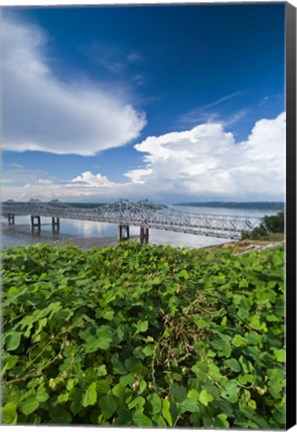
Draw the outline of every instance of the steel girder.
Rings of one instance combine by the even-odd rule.
[[[262,223],[260,218],[225,215],[202,214],[186,212],[171,209],[163,205],[156,204],[150,201],[146,200],[135,202],[121,199],[111,204],[100,206],[93,208],[77,208],[56,200],[48,202],[42,202],[38,200],[31,200],[25,203],[18,203],[11,200],[2,203],[2,215],[5,216],[9,214],[40,216],[103,222],[125,225],[131,225],[193,234],[227,238],[240,238],[242,231],[251,231]],[[267,231],[269,227],[264,227]]]

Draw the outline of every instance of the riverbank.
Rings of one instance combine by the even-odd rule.
[[[232,251],[238,254],[242,254],[251,251],[262,250],[276,247],[280,246],[285,245],[285,241],[284,234],[279,234],[279,235],[266,240],[240,240],[213,246],[209,246],[202,249],[212,250],[215,249],[227,249]]]

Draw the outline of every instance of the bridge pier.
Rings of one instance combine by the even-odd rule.
[[[120,242],[124,241],[129,240],[130,236],[130,234],[129,225],[118,225],[118,241]],[[125,231],[125,235],[124,233]]]
[[[140,227],[140,244],[148,244],[149,240],[149,228],[147,227]]]
[[[60,232],[60,218],[58,217],[52,217],[52,232],[55,233],[59,234]]]
[[[15,223],[15,215],[12,213],[8,213],[8,224],[10,225],[14,225]]]
[[[38,235],[39,233],[40,235],[41,227],[41,220],[40,216],[35,216],[31,215],[31,227],[32,235],[35,231],[35,228],[37,228]]]

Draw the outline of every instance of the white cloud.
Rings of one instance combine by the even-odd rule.
[[[82,155],[92,155],[101,150],[121,146],[138,137],[140,132],[146,123],[144,114],[138,112],[125,101],[121,100],[110,92],[104,92],[95,86],[82,79],[78,82],[67,82],[67,77],[60,79],[55,75],[46,56],[47,49],[47,41],[45,33],[39,28],[14,19],[5,17],[2,22],[3,120],[3,149],[19,151],[30,150],[37,150],[60,154],[74,153]]]
[[[12,199],[15,192],[19,199],[39,198],[44,199],[58,198],[91,201],[109,201],[121,198],[135,199],[148,198],[159,201],[218,199],[249,200],[283,200],[285,189],[285,112],[273,119],[263,119],[257,122],[246,141],[236,142],[234,135],[230,132],[225,132],[221,124],[202,124],[190,130],[149,137],[135,146],[136,150],[143,153],[143,167],[128,171],[125,175],[129,181],[122,183],[116,183],[99,173],[97,174],[87,171],[63,184],[55,181],[45,186],[35,181],[31,183],[27,191],[6,187],[5,196]]]
[[[285,163],[285,114],[281,113],[277,118],[269,120],[265,119],[258,121],[246,141],[237,143],[233,134],[225,132],[221,124],[204,124],[187,131],[172,133],[157,137],[150,137],[135,146],[138,151],[148,153],[143,157],[148,166],[153,172],[143,179],[150,188],[164,194],[168,193],[187,196],[191,196],[196,199],[208,197],[246,199],[284,199]],[[129,172],[129,177],[133,179],[134,172],[140,182],[142,179],[137,170]]]
[[[78,184],[77,183],[91,187],[110,187],[114,186],[114,183],[110,181],[107,177],[102,175],[99,173],[95,175],[90,172],[91,171],[88,171],[84,172],[80,175],[73,179],[72,178],[72,183]]]

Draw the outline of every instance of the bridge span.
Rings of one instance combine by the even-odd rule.
[[[150,228],[186,233],[230,239],[240,239],[242,231],[251,231],[262,222],[261,218],[225,215],[202,214],[173,210],[164,205],[156,204],[148,200],[133,202],[121,199],[113,203],[92,208],[81,208],[54,200],[47,202],[31,199],[30,201],[21,203],[10,200],[2,203],[2,216],[7,217],[9,225],[15,225],[15,216],[30,216],[32,233],[41,233],[41,217],[52,217],[52,230],[55,234],[60,232],[60,219],[69,219],[104,222],[118,225],[118,241],[128,240],[130,236],[130,226],[140,226],[140,244],[148,243]]]

